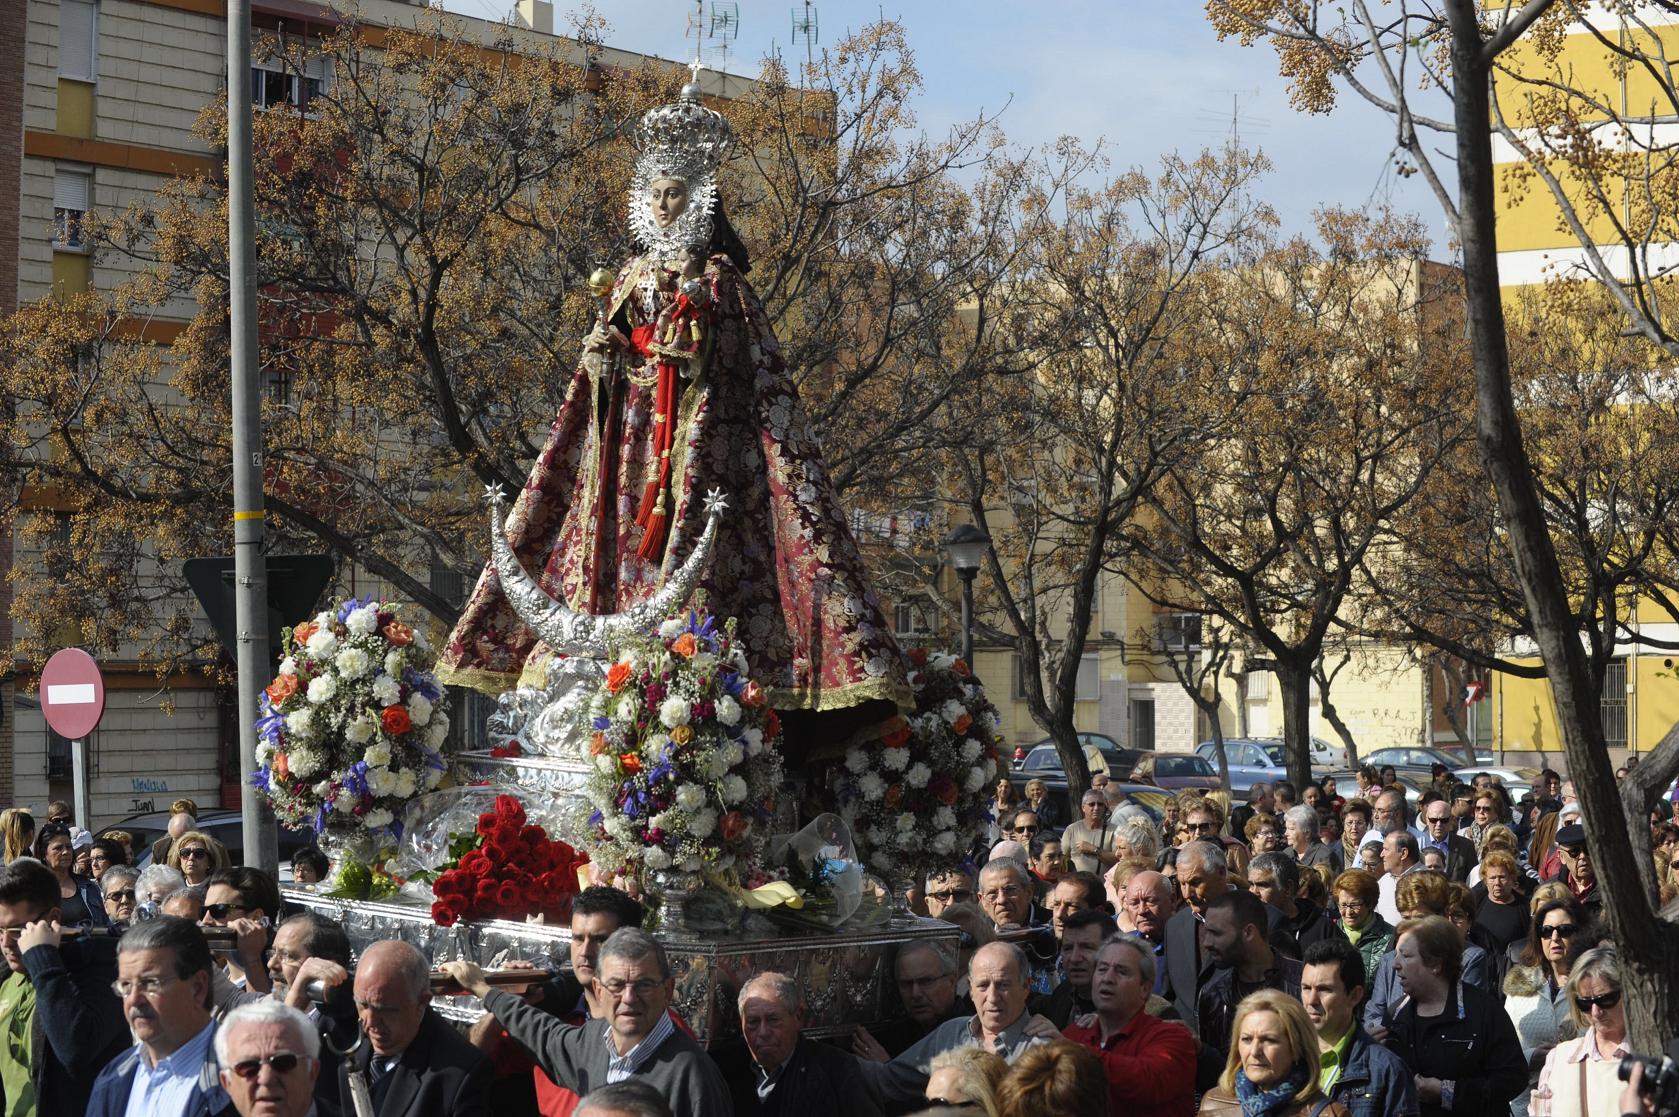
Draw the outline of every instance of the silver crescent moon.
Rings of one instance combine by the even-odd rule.
[[[716,489],[706,496],[707,523],[692,552],[651,597],[623,612],[599,615],[579,613],[547,594],[522,566],[506,539],[500,508],[505,499],[498,486],[491,486],[487,495],[490,508],[491,559],[506,598],[517,615],[556,652],[573,657],[605,659],[611,638],[626,632],[644,633],[685,606],[699,581],[713,549],[719,522],[727,508],[726,498]]]

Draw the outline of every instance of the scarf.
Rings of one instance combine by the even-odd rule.
[[[1267,1090],[1260,1090],[1251,1083],[1243,1070],[1238,1069],[1235,1081],[1235,1092],[1244,1117],[1264,1117],[1284,1111],[1304,1086],[1306,1082],[1305,1068],[1297,1067],[1283,1081]]]

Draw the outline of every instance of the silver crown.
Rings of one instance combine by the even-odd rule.
[[[629,216],[632,233],[643,247],[667,256],[688,248],[704,249],[711,241],[716,195],[716,171],[732,146],[732,130],[723,115],[702,105],[696,65],[696,80],[683,86],[679,101],[654,108],[645,114],[636,130],[636,143],[639,153],[630,188]],[[651,184],[663,178],[678,179],[688,187],[688,207],[670,227],[661,228],[653,218],[649,198]]]

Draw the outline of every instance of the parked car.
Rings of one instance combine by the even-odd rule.
[[[1234,799],[1242,800],[1256,783],[1268,783],[1288,778],[1281,743],[1273,739],[1239,738],[1228,738],[1223,741],[1224,751],[1228,767],[1230,790]],[[1214,741],[1205,741],[1196,746],[1196,753],[1207,760],[1210,767],[1217,772],[1217,755]]]
[[[1042,780],[1050,793],[1065,792],[1067,788],[1065,771],[1059,754],[1053,742],[1040,742],[1032,747],[1022,763],[1009,772],[1009,778],[1016,788],[1023,790],[1027,782],[1034,779]],[[1092,775],[1103,773],[1113,780],[1128,778],[1142,753],[1137,750],[1122,749],[1109,738],[1098,734],[1081,734],[1087,763]],[[1102,747],[1105,741],[1109,747]]]
[[[150,864],[153,844],[166,834],[170,815],[168,811],[133,815],[103,828],[95,837],[102,837],[112,830],[123,830],[133,835],[137,849],[136,866],[142,868]],[[242,818],[241,812],[225,809],[203,811],[198,818],[197,829],[221,842],[227,849],[232,863],[241,864],[244,858]],[[288,881],[290,860],[294,852],[315,843],[315,834],[277,827],[281,876]]]
[[[1515,799],[1532,787],[1539,775],[1539,769],[1528,767],[1515,767],[1476,763],[1464,765],[1462,753],[1437,748],[1417,747],[1397,747],[1373,751],[1363,762],[1379,768],[1391,764],[1398,770],[1420,773],[1422,783],[1430,782],[1434,763],[1445,764],[1456,778],[1469,783],[1475,775],[1484,773],[1496,777]]]
[[[1152,753],[1144,756],[1132,770],[1131,778],[1134,782],[1151,785],[1173,791],[1189,788],[1215,790],[1221,787],[1219,776],[1206,757],[1191,753]]]

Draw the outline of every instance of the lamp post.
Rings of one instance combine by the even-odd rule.
[[[973,524],[964,524],[955,528],[942,543],[951,564],[962,582],[962,597],[963,659],[973,667],[973,583],[991,542],[990,537]]]

